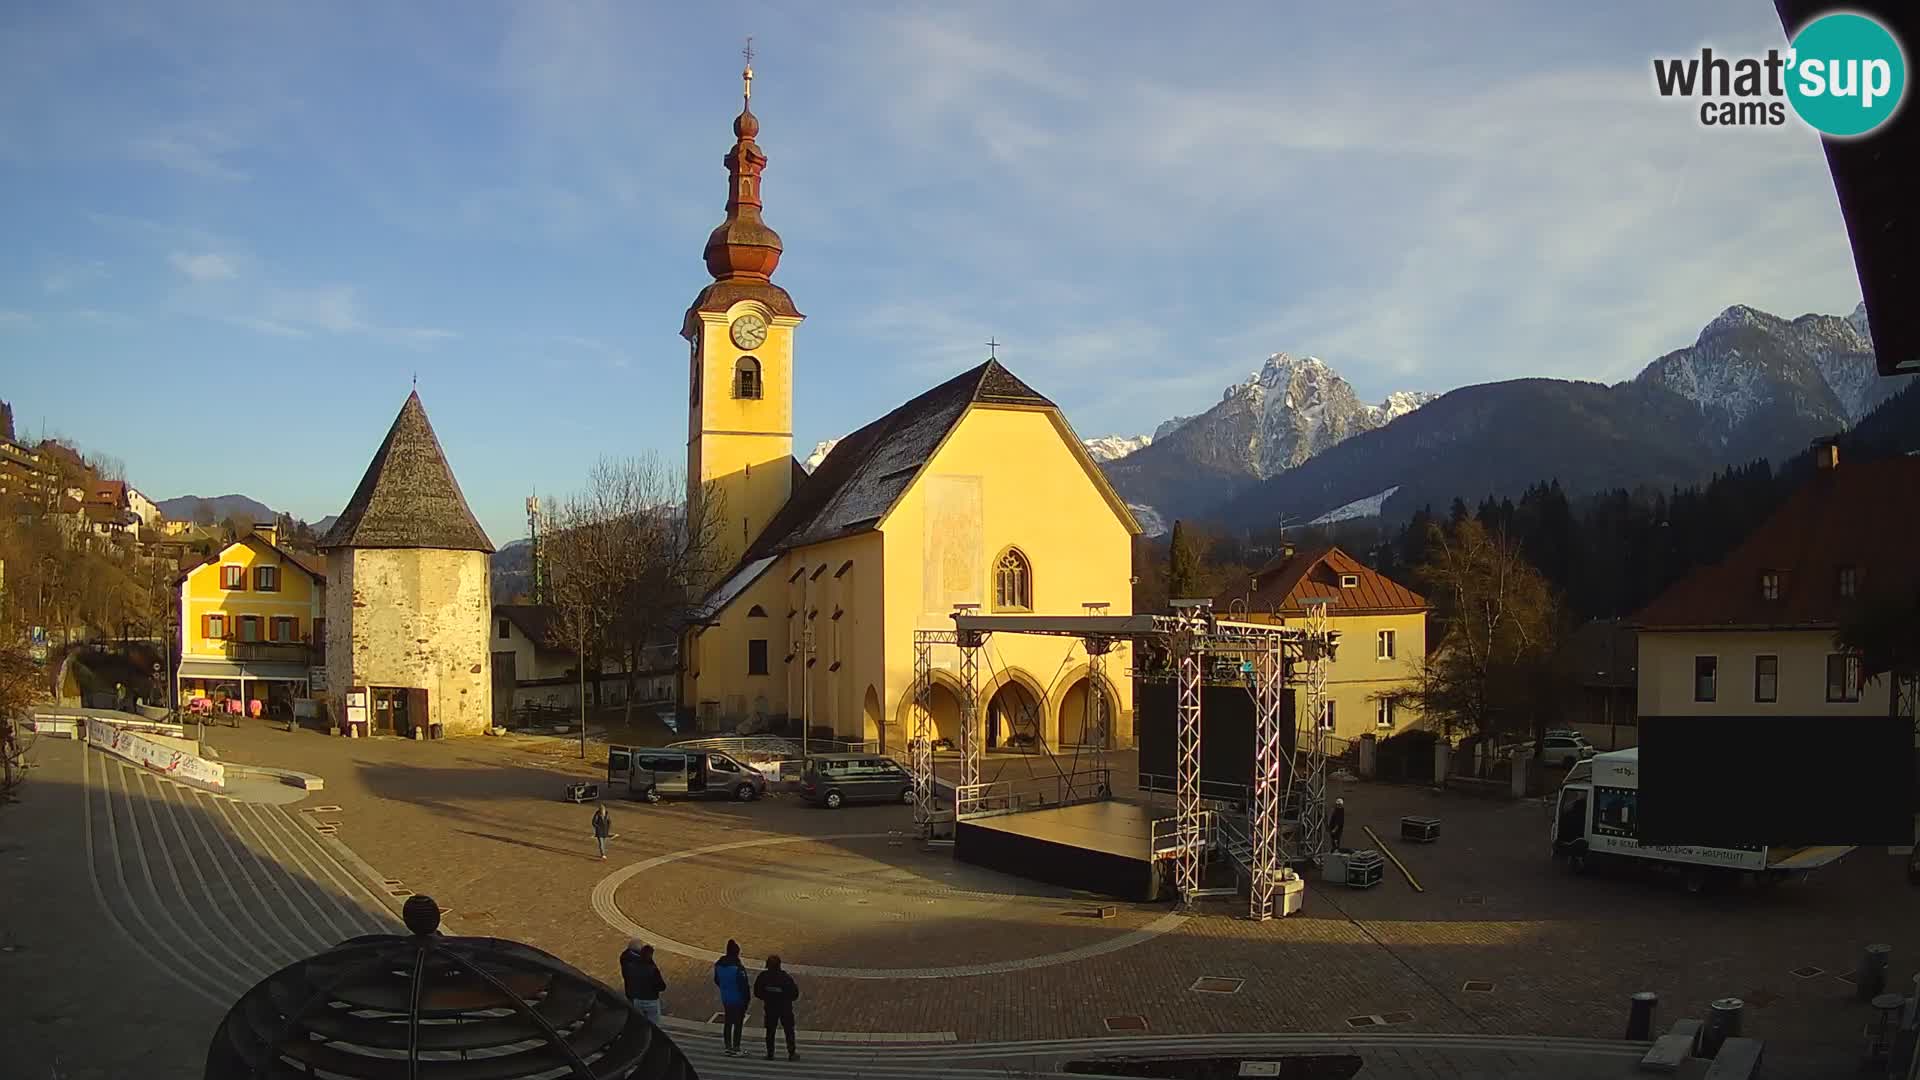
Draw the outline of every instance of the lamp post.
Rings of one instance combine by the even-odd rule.
[[[587,722],[585,681],[586,647],[586,634],[584,622],[578,628],[578,643],[577,662],[579,686],[578,693],[578,704],[581,726],[579,743],[580,757],[584,761],[587,755],[586,744],[586,726]]]

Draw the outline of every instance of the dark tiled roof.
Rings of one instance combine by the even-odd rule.
[[[1358,562],[1338,547],[1327,546],[1296,552],[1273,560],[1250,575],[1244,576],[1215,598],[1215,612],[1228,612],[1233,602],[1246,599],[1252,612],[1279,612],[1290,617],[1304,614],[1307,600],[1324,599],[1330,602],[1330,615],[1416,612],[1426,610],[1428,605],[1422,596]],[[1339,581],[1343,574],[1354,574],[1359,580],[1354,588],[1343,588]]]
[[[797,476],[792,495],[742,560],[742,564],[794,548],[869,529],[884,516],[974,402],[1050,407],[1054,404],[1004,368],[997,360],[991,360],[927,391],[839,441],[811,475]]]
[[[317,581],[324,583],[326,579],[324,560],[318,556],[292,550],[276,545],[275,550],[279,551],[284,558],[306,572]]]
[[[1920,557],[1916,557],[1913,538],[1920,533],[1920,457],[1899,457],[1875,462],[1841,463],[1833,470],[1819,470],[1719,564],[1694,571],[1652,601],[1633,621],[1646,629],[1721,628],[1830,628],[1843,622],[1859,598],[1912,588],[1920,579]],[[1856,600],[1840,597],[1838,586],[1841,567],[1856,567]],[[1763,597],[1761,576],[1769,571],[1778,575],[1778,599]]]
[[[571,653],[570,649],[555,644],[549,637],[555,613],[551,605],[521,604],[497,604],[492,608],[496,617],[506,618],[540,648]]]
[[[388,548],[426,548],[491,552],[495,550],[466,503],[415,391],[406,401],[350,501],[320,543],[322,550],[343,547]]]

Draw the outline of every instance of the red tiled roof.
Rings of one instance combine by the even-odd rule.
[[[1421,595],[1360,563],[1338,547],[1328,546],[1283,555],[1240,579],[1214,599],[1216,612],[1228,612],[1233,601],[1246,600],[1250,611],[1302,615],[1308,600],[1325,599],[1330,603],[1330,615],[1423,612],[1429,605]],[[1340,579],[1347,574],[1358,578],[1355,587],[1343,587]]]
[[[1920,534],[1920,457],[1902,457],[1848,465],[1819,471],[1718,565],[1699,569],[1660,594],[1633,621],[1644,629],[1729,628],[1822,628],[1839,626],[1859,598],[1912,587],[1920,577],[1920,555],[1916,555],[1915,537]],[[1838,586],[1841,567],[1856,567],[1855,599],[1841,598]],[[1778,599],[1763,597],[1762,574],[1778,574]]]

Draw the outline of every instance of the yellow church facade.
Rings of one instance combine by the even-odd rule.
[[[969,606],[986,613],[1086,614],[1091,604],[1114,616],[1131,612],[1131,549],[1139,527],[1055,405],[993,359],[942,383],[842,439],[810,475],[791,457],[795,338],[803,317],[771,276],[781,253],[779,237],[760,220],[758,121],[748,108],[735,120],[727,218],[708,240],[705,262],[714,279],[691,305],[681,330],[689,345],[688,499],[708,499],[732,570],[715,587],[681,643],[681,703],[709,733],[792,717],[809,730],[872,743],[890,753],[905,753],[916,706],[915,631],[953,629],[952,613]],[[1088,694],[1099,692],[1106,702],[1107,746],[1131,746],[1133,707],[1126,650],[1109,654],[1103,686],[1089,684],[1086,652],[1072,639],[996,634],[980,653],[975,732],[986,748],[1066,750],[1087,743]],[[957,647],[932,647],[930,709],[938,738],[960,745],[963,691]]]

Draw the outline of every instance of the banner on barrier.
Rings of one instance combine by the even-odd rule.
[[[224,766],[163,744],[97,719],[88,718],[86,722],[87,739],[90,744],[142,765],[160,774],[224,788]]]

